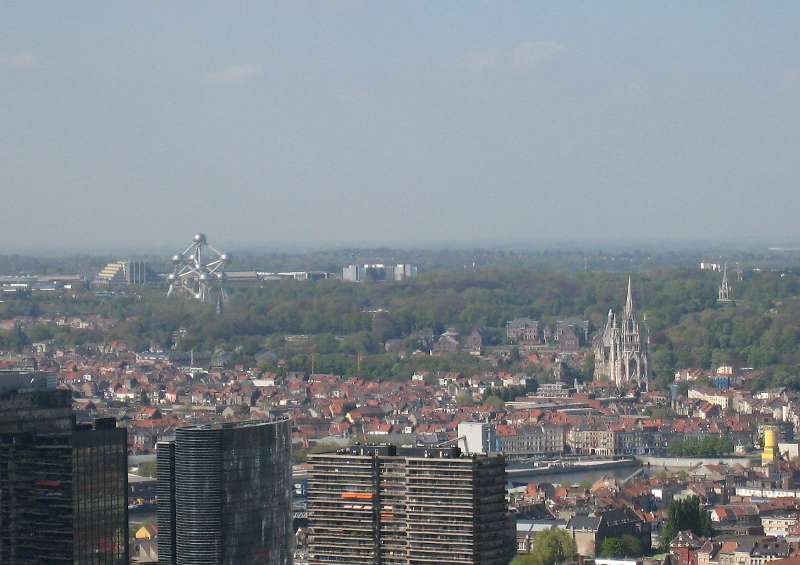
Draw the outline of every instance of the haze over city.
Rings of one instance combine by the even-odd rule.
[[[0,187],[5,209],[0,235],[6,249],[108,249],[121,246],[178,246],[200,228],[225,245],[299,244],[330,245],[353,242],[533,241],[543,239],[734,237],[798,236],[796,171],[800,106],[800,40],[796,29],[800,8],[797,3],[711,3],[662,6],[635,2],[595,3],[253,3],[202,5],[191,2],[135,4],[23,2],[0,7]]]
[[[800,565],[800,239],[797,180],[800,121],[800,3],[708,2],[701,3],[464,1],[87,2],[0,2],[0,565]]]

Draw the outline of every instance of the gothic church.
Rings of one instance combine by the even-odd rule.
[[[647,390],[649,375],[648,353],[649,337],[649,330],[646,324],[646,318],[639,324],[634,308],[631,281],[629,276],[626,302],[622,320],[618,322],[616,315],[613,311],[609,310],[607,323],[602,333],[594,338],[593,345],[595,364],[595,378],[602,379],[615,383],[619,388],[631,388],[636,387],[642,390]]]

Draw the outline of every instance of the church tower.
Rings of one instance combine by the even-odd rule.
[[[727,274],[727,262],[723,268],[723,274],[721,283],[719,288],[718,295],[718,302],[723,303],[731,303],[734,301],[731,297],[731,287],[729,286]]]
[[[645,320],[640,324],[635,311],[631,279],[629,276],[626,300],[621,322],[619,325],[615,314],[610,309],[607,323],[603,333],[595,338],[593,345],[595,360],[595,374],[615,383],[619,388],[628,388],[635,387],[641,390],[647,390],[649,378],[649,332]]]

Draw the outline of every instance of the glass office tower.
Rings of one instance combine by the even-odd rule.
[[[288,418],[282,418],[269,421],[228,423],[178,428],[174,441],[158,443],[159,512],[159,554],[161,563],[179,565],[282,565],[291,563],[292,529],[291,489],[291,438]]]
[[[127,496],[128,489],[127,476],[127,434],[125,428],[117,428],[115,418],[96,419],[93,426],[77,426],[72,435],[73,471],[73,491],[74,565],[112,564],[117,565],[128,565],[127,545],[128,541]]]
[[[55,389],[53,374],[0,371],[0,563],[7,565],[127,565],[127,434],[124,428],[117,429],[114,419],[98,420],[94,425],[76,426],[72,415],[70,391]]]

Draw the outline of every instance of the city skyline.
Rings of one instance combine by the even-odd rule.
[[[383,242],[509,242],[547,239],[798,237],[792,214],[798,199],[793,184],[800,76],[799,43],[792,26],[800,9],[794,5],[707,4],[684,9],[621,2],[612,6],[459,4],[380,6],[356,2],[345,4],[305,4],[208,7],[177,3],[152,9],[91,3],[68,7],[22,4],[4,6],[0,20],[0,116],[8,133],[0,143],[0,185],[8,211],[0,233],[7,249],[114,249],[124,246],[168,246],[201,229],[223,244],[258,245],[283,242],[314,246],[371,240]]]

